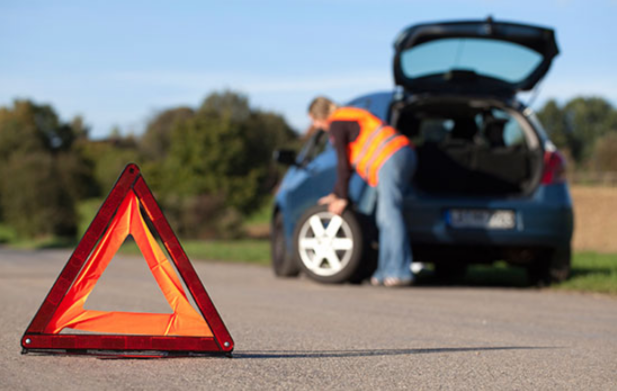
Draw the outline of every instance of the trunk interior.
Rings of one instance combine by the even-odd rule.
[[[502,106],[497,102],[465,99],[439,100],[435,99],[401,105],[394,110],[393,122],[397,128],[411,139],[416,147],[418,166],[414,181],[416,187],[428,193],[437,195],[506,196],[522,195],[535,189],[540,180],[543,164],[543,150],[538,136],[532,127],[520,113]]]

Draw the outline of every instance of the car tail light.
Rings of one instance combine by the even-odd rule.
[[[546,185],[549,184],[553,184],[564,183],[566,180],[566,161],[562,154],[557,151],[546,151],[544,157],[544,170],[543,177],[541,183]]]

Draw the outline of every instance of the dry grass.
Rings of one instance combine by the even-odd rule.
[[[617,187],[593,187],[571,186],[571,193],[573,198],[575,213],[575,229],[573,243],[573,248],[578,251],[584,250],[605,253],[617,253]]]

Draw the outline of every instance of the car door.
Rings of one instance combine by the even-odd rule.
[[[336,178],[336,152],[328,140],[327,133],[319,130],[309,139],[298,156],[296,165],[290,168],[281,184],[279,194],[284,198],[278,201],[283,209],[283,215],[286,237],[290,238],[297,220],[306,209],[316,204],[319,199],[332,191]]]

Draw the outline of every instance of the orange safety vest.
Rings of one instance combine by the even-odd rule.
[[[354,121],[358,122],[360,128],[360,132],[356,140],[348,144],[347,151],[347,155],[350,163],[361,177],[371,186],[374,187],[378,184],[378,172],[382,165],[396,152],[403,147],[411,144],[407,137],[401,134],[392,127],[386,124],[376,116],[365,110],[351,107],[343,107],[335,111],[328,119],[329,123],[336,121]]]

